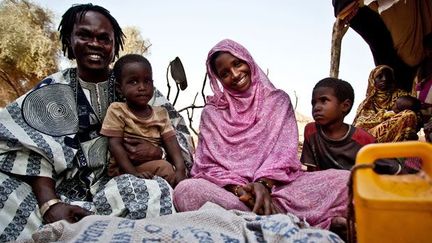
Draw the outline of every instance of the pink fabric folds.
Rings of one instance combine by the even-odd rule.
[[[194,166],[191,171],[192,177],[205,179],[222,187],[228,184],[243,184],[254,181],[260,178],[270,178],[282,183],[291,182],[299,176],[300,162],[297,156],[298,142],[298,133],[295,116],[289,96],[283,91],[275,88],[265,74],[255,62],[247,50],[239,44],[227,39],[220,42],[208,53],[207,68],[214,96],[210,96],[201,116],[200,131]],[[247,63],[251,70],[252,85],[246,92],[240,93],[223,87],[217,79],[210,66],[210,58],[217,51],[228,52]]]

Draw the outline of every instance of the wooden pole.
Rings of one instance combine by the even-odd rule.
[[[336,20],[333,26],[332,36],[331,49],[331,56],[330,73],[330,77],[338,78],[339,74],[340,59],[341,49],[342,39],[349,27],[350,26],[345,26],[343,22],[338,18],[336,18]]]

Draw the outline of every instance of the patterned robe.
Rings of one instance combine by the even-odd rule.
[[[375,88],[374,79],[386,69],[393,71],[389,66],[384,65],[380,65],[371,71],[368,81],[368,86],[365,100],[359,105],[353,124],[353,125],[364,129],[376,138],[378,142],[395,142],[407,140],[411,134],[414,134],[418,132],[417,126],[418,124],[418,115],[414,112],[410,110],[405,110],[390,118],[386,118],[384,115],[386,111],[391,110],[394,104],[398,98],[405,95],[409,95],[409,93],[403,90],[393,88],[385,91],[381,91]]]

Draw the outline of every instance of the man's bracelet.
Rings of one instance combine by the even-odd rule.
[[[261,179],[255,182],[262,184],[271,194],[273,186],[269,183],[266,181]]]
[[[40,208],[40,212],[42,219],[43,217],[48,210],[54,205],[59,203],[62,202],[60,199],[54,198],[55,199],[51,199],[42,204],[42,206]]]

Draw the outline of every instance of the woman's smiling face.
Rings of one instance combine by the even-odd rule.
[[[223,52],[217,56],[215,60],[214,71],[224,86],[226,88],[240,92],[246,91],[251,85],[251,72],[250,68],[246,62],[238,58],[227,52]]]

